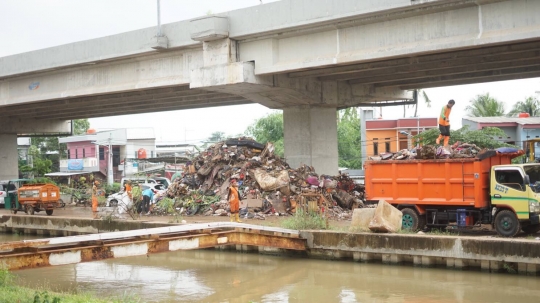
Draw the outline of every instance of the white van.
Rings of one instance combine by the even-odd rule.
[[[129,180],[133,183],[141,184],[146,183],[158,183],[155,179],[146,177],[125,177],[121,179],[121,188],[123,189],[124,186],[127,181]]]

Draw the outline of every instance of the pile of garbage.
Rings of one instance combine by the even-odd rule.
[[[405,149],[401,150],[396,153],[383,153],[378,156],[373,156],[369,159],[377,161],[383,160],[409,160],[420,159],[424,160],[431,159],[441,159],[464,158],[475,158],[480,154],[489,150],[481,148],[474,144],[458,142],[446,148],[442,146],[427,145],[409,150]]]
[[[300,208],[307,210],[316,211],[337,219],[350,219],[352,210],[364,206],[364,186],[355,183],[346,173],[336,176],[318,175],[313,167],[305,165],[293,170],[284,160],[274,154],[273,143],[261,144],[246,136],[215,143],[186,164],[186,168],[181,178],[177,178],[169,187],[166,194],[167,198],[174,200],[174,207],[182,213],[189,215],[200,214],[222,216],[228,215],[229,207],[227,197],[230,180],[235,177],[238,181],[240,196],[240,215],[244,218],[264,219],[270,215],[285,215],[294,213]],[[155,207],[159,208],[159,201]]]

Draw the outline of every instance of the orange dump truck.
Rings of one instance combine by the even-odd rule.
[[[18,190],[18,201],[20,208],[30,215],[34,215],[34,212],[45,211],[47,215],[52,215],[54,208],[58,207],[59,203],[60,195],[59,187],[52,184],[24,184]],[[16,213],[16,209],[12,212]]]
[[[511,164],[511,159],[523,154],[523,151],[512,153],[501,153],[489,151],[474,158],[418,160],[365,161],[365,181],[366,199],[368,203],[385,200],[403,212],[403,228],[414,229],[421,229],[425,226],[438,228],[454,225],[459,227],[478,226],[482,224],[492,224],[500,236],[513,237],[521,230],[527,233],[534,233],[540,230],[539,216],[540,212],[540,164]]]

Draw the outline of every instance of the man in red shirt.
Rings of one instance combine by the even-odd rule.
[[[444,137],[444,147],[448,149],[448,145],[450,137],[450,122],[449,118],[451,111],[452,107],[454,106],[455,102],[454,100],[449,100],[447,104],[442,108],[440,113],[438,122],[439,126],[440,134],[438,138],[436,140],[436,144],[440,144],[440,140]]]

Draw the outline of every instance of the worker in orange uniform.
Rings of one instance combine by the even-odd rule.
[[[92,192],[92,205],[93,219],[98,219],[98,200],[97,198],[98,194],[97,190],[98,190],[99,181],[95,180],[93,183]]]
[[[238,184],[236,179],[232,179],[230,184],[228,198],[230,206],[230,220],[231,222],[235,221],[239,223],[243,222],[239,220],[239,206],[240,202],[238,188]]]
[[[436,144],[440,144],[440,140],[444,138],[444,146],[446,150],[450,147],[448,145],[450,137],[450,122],[449,118],[450,116],[451,110],[455,103],[453,99],[448,101],[448,102],[441,110],[438,121],[440,133],[439,137],[436,140]]]
[[[131,204],[132,202],[132,189],[131,180],[128,180],[125,185],[125,194],[126,192],[129,198]]]

